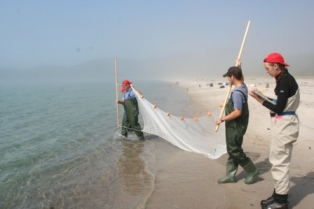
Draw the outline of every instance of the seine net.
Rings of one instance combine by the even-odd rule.
[[[216,133],[215,129],[216,125],[215,120],[219,117],[220,109],[219,107],[213,112],[201,117],[187,118],[178,117],[165,112],[160,109],[155,105],[152,104],[147,100],[133,88],[136,95],[140,111],[143,118],[144,126],[142,131],[148,133],[156,135],[164,139],[179,148],[183,150],[202,154],[211,159],[216,159],[226,153],[225,129],[224,124],[221,124],[219,129]]]

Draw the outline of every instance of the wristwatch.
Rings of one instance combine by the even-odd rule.
[[[220,117],[221,122],[223,122],[225,121],[221,118]]]

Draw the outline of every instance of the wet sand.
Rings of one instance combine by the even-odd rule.
[[[244,138],[243,149],[261,171],[260,175],[254,184],[248,185],[244,183],[246,172],[240,167],[236,176],[238,183],[219,185],[216,180],[225,175],[225,164],[227,160],[227,154],[216,160],[212,160],[198,154],[183,151],[171,145],[164,140],[158,140],[150,143],[154,143],[155,149],[155,157],[156,167],[153,168],[156,175],[155,180],[155,187],[152,194],[146,205],[146,209],[155,209],[174,208],[183,209],[200,208],[242,209],[251,208],[260,208],[260,201],[270,196],[273,190],[273,182],[270,170],[271,166],[268,160],[270,132],[270,118],[267,109],[252,98],[249,98],[250,118],[249,126],[246,134]],[[314,82],[314,78],[300,78],[296,77],[301,91],[301,102],[298,111],[300,122],[300,135],[294,147],[290,171],[291,181],[289,196],[289,208],[314,208],[314,140],[312,136],[314,132],[314,124],[312,120],[314,113],[314,99],[313,94]],[[189,94],[194,110],[195,116],[203,115],[215,108],[224,101],[227,91],[229,87],[221,88],[220,81],[224,85],[227,80],[224,78],[215,78],[211,79],[185,80],[170,81],[184,90]],[[246,83],[250,89],[255,87],[264,90],[265,95],[272,96],[275,83],[274,78],[261,78],[246,78]],[[208,86],[209,83],[213,83],[213,87]]]

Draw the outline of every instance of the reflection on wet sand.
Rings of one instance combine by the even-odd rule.
[[[141,158],[141,154],[143,150],[144,142],[140,141],[123,141],[122,144],[123,149],[123,153],[118,162],[119,166],[119,174],[122,184],[123,192],[127,192],[130,195],[135,196],[147,193],[147,190],[149,190],[151,177],[145,170],[145,166],[144,162]]]

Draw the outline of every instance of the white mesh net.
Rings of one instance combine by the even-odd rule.
[[[215,132],[216,125],[215,121],[219,116],[219,111],[218,107],[212,114],[196,118],[185,118],[174,116],[161,110],[155,105],[152,104],[141,95],[133,88],[136,95],[140,111],[143,118],[144,126],[142,131],[148,133],[156,135],[166,140],[175,146],[186,151],[202,154],[211,159],[216,159],[226,153],[225,130],[224,124],[220,125],[219,131]]]

